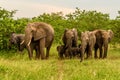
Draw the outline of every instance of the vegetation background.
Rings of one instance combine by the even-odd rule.
[[[47,14],[49,13],[43,13],[42,15],[36,16],[32,18],[21,18],[13,19],[14,15],[17,11],[16,10],[10,11],[0,7],[0,80],[119,80],[120,78],[120,66],[120,45],[119,47],[120,41],[120,11],[118,11],[118,17],[117,15],[115,19],[110,19],[109,14],[104,14],[100,12],[95,11],[91,11],[81,10],[78,8],[72,13],[65,15],[64,16],[62,12],[53,13]],[[58,59],[58,55],[56,50],[56,46],[60,44],[62,44],[61,37],[65,28],[74,28],[72,27],[77,28],[79,37],[82,31],[98,29],[109,29],[113,30],[114,34],[114,37],[109,47],[108,56],[108,58],[103,60],[102,59],[94,60],[96,59],[85,60],[84,62],[80,63],[80,59],[74,58],[70,60],[69,59],[61,60]],[[13,46],[11,51],[8,48],[9,37],[11,33],[11,32],[20,33],[24,33],[24,29],[26,25],[30,22],[37,22],[42,21],[48,23],[52,25],[55,31],[55,38],[50,54],[50,59],[48,60],[34,60],[30,61],[28,58],[27,51],[25,50],[23,55],[19,54],[17,51],[16,47]]]

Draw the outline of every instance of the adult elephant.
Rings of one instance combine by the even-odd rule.
[[[18,34],[13,32],[13,33],[10,34],[9,43],[9,49],[11,49],[12,45],[17,45],[17,47],[19,51],[23,51],[23,47],[25,46],[22,45],[20,50],[20,44],[23,40],[25,35],[23,34]]]
[[[29,57],[29,59],[32,59],[33,55],[32,46],[31,45],[35,43],[35,42],[39,44],[35,45],[37,46],[39,51],[39,55],[41,55],[41,59],[44,59],[45,58],[44,53],[44,48],[46,48],[46,58],[50,57],[49,56],[49,51],[51,47],[52,43],[54,39],[54,30],[51,25],[48,24],[43,22],[32,22],[34,23],[30,23],[26,26],[25,31],[25,37],[23,42],[24,42],[28,51]]]
[[[63,52],[65,52],[65,50],[68,50],[68,52],[70,56],[70,59],[72,57],[71,48],[73,47],[77,47],[78,45],[77,46],[78,40],[78,36],[77,29],[73,28],[74,29],[65,29],[62,39],[63,42],[65,46]]]
[[[108,47],[108,43],[112,40],[113,36],[113,31],[111,30],[95,30],[94,33],[96,37],[95,50],[95,56],[93,57],[98,58],[97,53],[98,48],[100,52],[99,58],[106,58],[107,56]],[[104,49],[105,50],[103,50],[103,49]],[[104,54],[103,52],[104,51]]]
[[[96,39],[95,34],[91,31],[84,31],[86,32],[82,32],[81,35],[81,48],[80,46],[81,50],[81,63],[84,59],[84,55],[86,51],[87,58],[90,57],[92,57],[92,51],[94,48],[95,42],[96,44]]]

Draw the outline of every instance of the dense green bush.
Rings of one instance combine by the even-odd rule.
[[[8,49],[8,45],[9,37],[11,32],[22,33],[24,33],[24,29],[27,23],[32,22],[40,22],[40,21],[48,23],[52,25],[55,31],[55,38],[54,43],[62,43],[61,41],[61,37],[66,27],[67,28],[77,28],[79,36],[80,38],[80,33],[83,31],[89,30],[100,29],[112,29],[114,32],[115,36],[112,42],[113,43],[120,43],[120,15],[120,11],[118,11],[119,16],[116,16],[116,19],[110,19],[109,14],[104,14],[100,12],[94,11],[89,11],[81,10],[78,8],[72,13],[65,15],[64,16],[62,12],[53,13],[49,14],[47,13],[43,13],[43,14],[36,17],[30,18],[24,18],[14,19],[13,17],[16,12],[16,10],[10,11],[8,11],[2,8],[0,8],[0,49]]]

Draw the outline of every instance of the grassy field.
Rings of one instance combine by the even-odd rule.
[[[1,51],[0,54],[0,80],[120,80],[120,48],[109,48],[108,54],[108,58],[103,60],[104,59],[93,59],[85,60],[84,62],[80,63],[80,60],[75,58],[74,59],[70,59],[60,60],[59,61],[56,49],[56,46],[53,46],[50,53],[50,58],[47,60],[31,60],[31,62],[28,58],[27,52],[26,51],[22,52],[25,54],[23,55],[18,54],[20,53],[10,52],[5,52]]]

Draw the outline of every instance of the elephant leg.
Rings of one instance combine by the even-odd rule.
[[[60,56],[61,59],[63,59],[63,54],[65,54],[65,52],[66,52],[64,48],[60,51],[59,57]]]
[[[81,61],[80,61],[81,63],[84,59],[85,50],[82,50],[81,55]],[[86,53],[88,57],[87,50],[86,52]]]
[[[50,58],[49,57],[49,55],[50,47],[47,47],[46,50],[46,59]]]
[[[41,54],[41,59],[45,59],[44,51],[45,45],[45,38],[41,38],[43,39],[40,39],[39,44],[40,53],[38,54]],[[40,56],[39,55],[39,57],[40,57]]]
[[[99,48],[100,54],[99,58],[102,58],[103,54],[103,50],[101,45]]]
[[[68,48],[68,51],[70,59],[72,58],[72,53],[71,48]]]
[[[88,53],[88,58],[91,58],[92,56],[92,49],[90,47]]]
[[[46,59],[50,58],[49,57],[49,54],[50,50],[53,40],[52,40],[46,49]]]
[[[98,58],[97,53],[98,48],[99,47],[95,46],[94,58],[97,59]]]
[[[104,54],[103,58],[106,58],[107,56],[108,44],[105,46],[104,47]]]
[[[33,57],[33,51],[32,47],[28,46],[27,47],[29,57],[30,61]]]
[[[80,61],[81,63],[84,59],[84,53],[81,53],[81,61]]]
[[[35,46],[36,56],[35,58],[38,59],[40,59],[40,54],[38,46]]]
[[[89,49],[87,47],[85,51],[86,55],[86,59],[88,59],[89,55]]]
[[[70,60],[72,57],[72,53],[73,52],[69,51]]]

